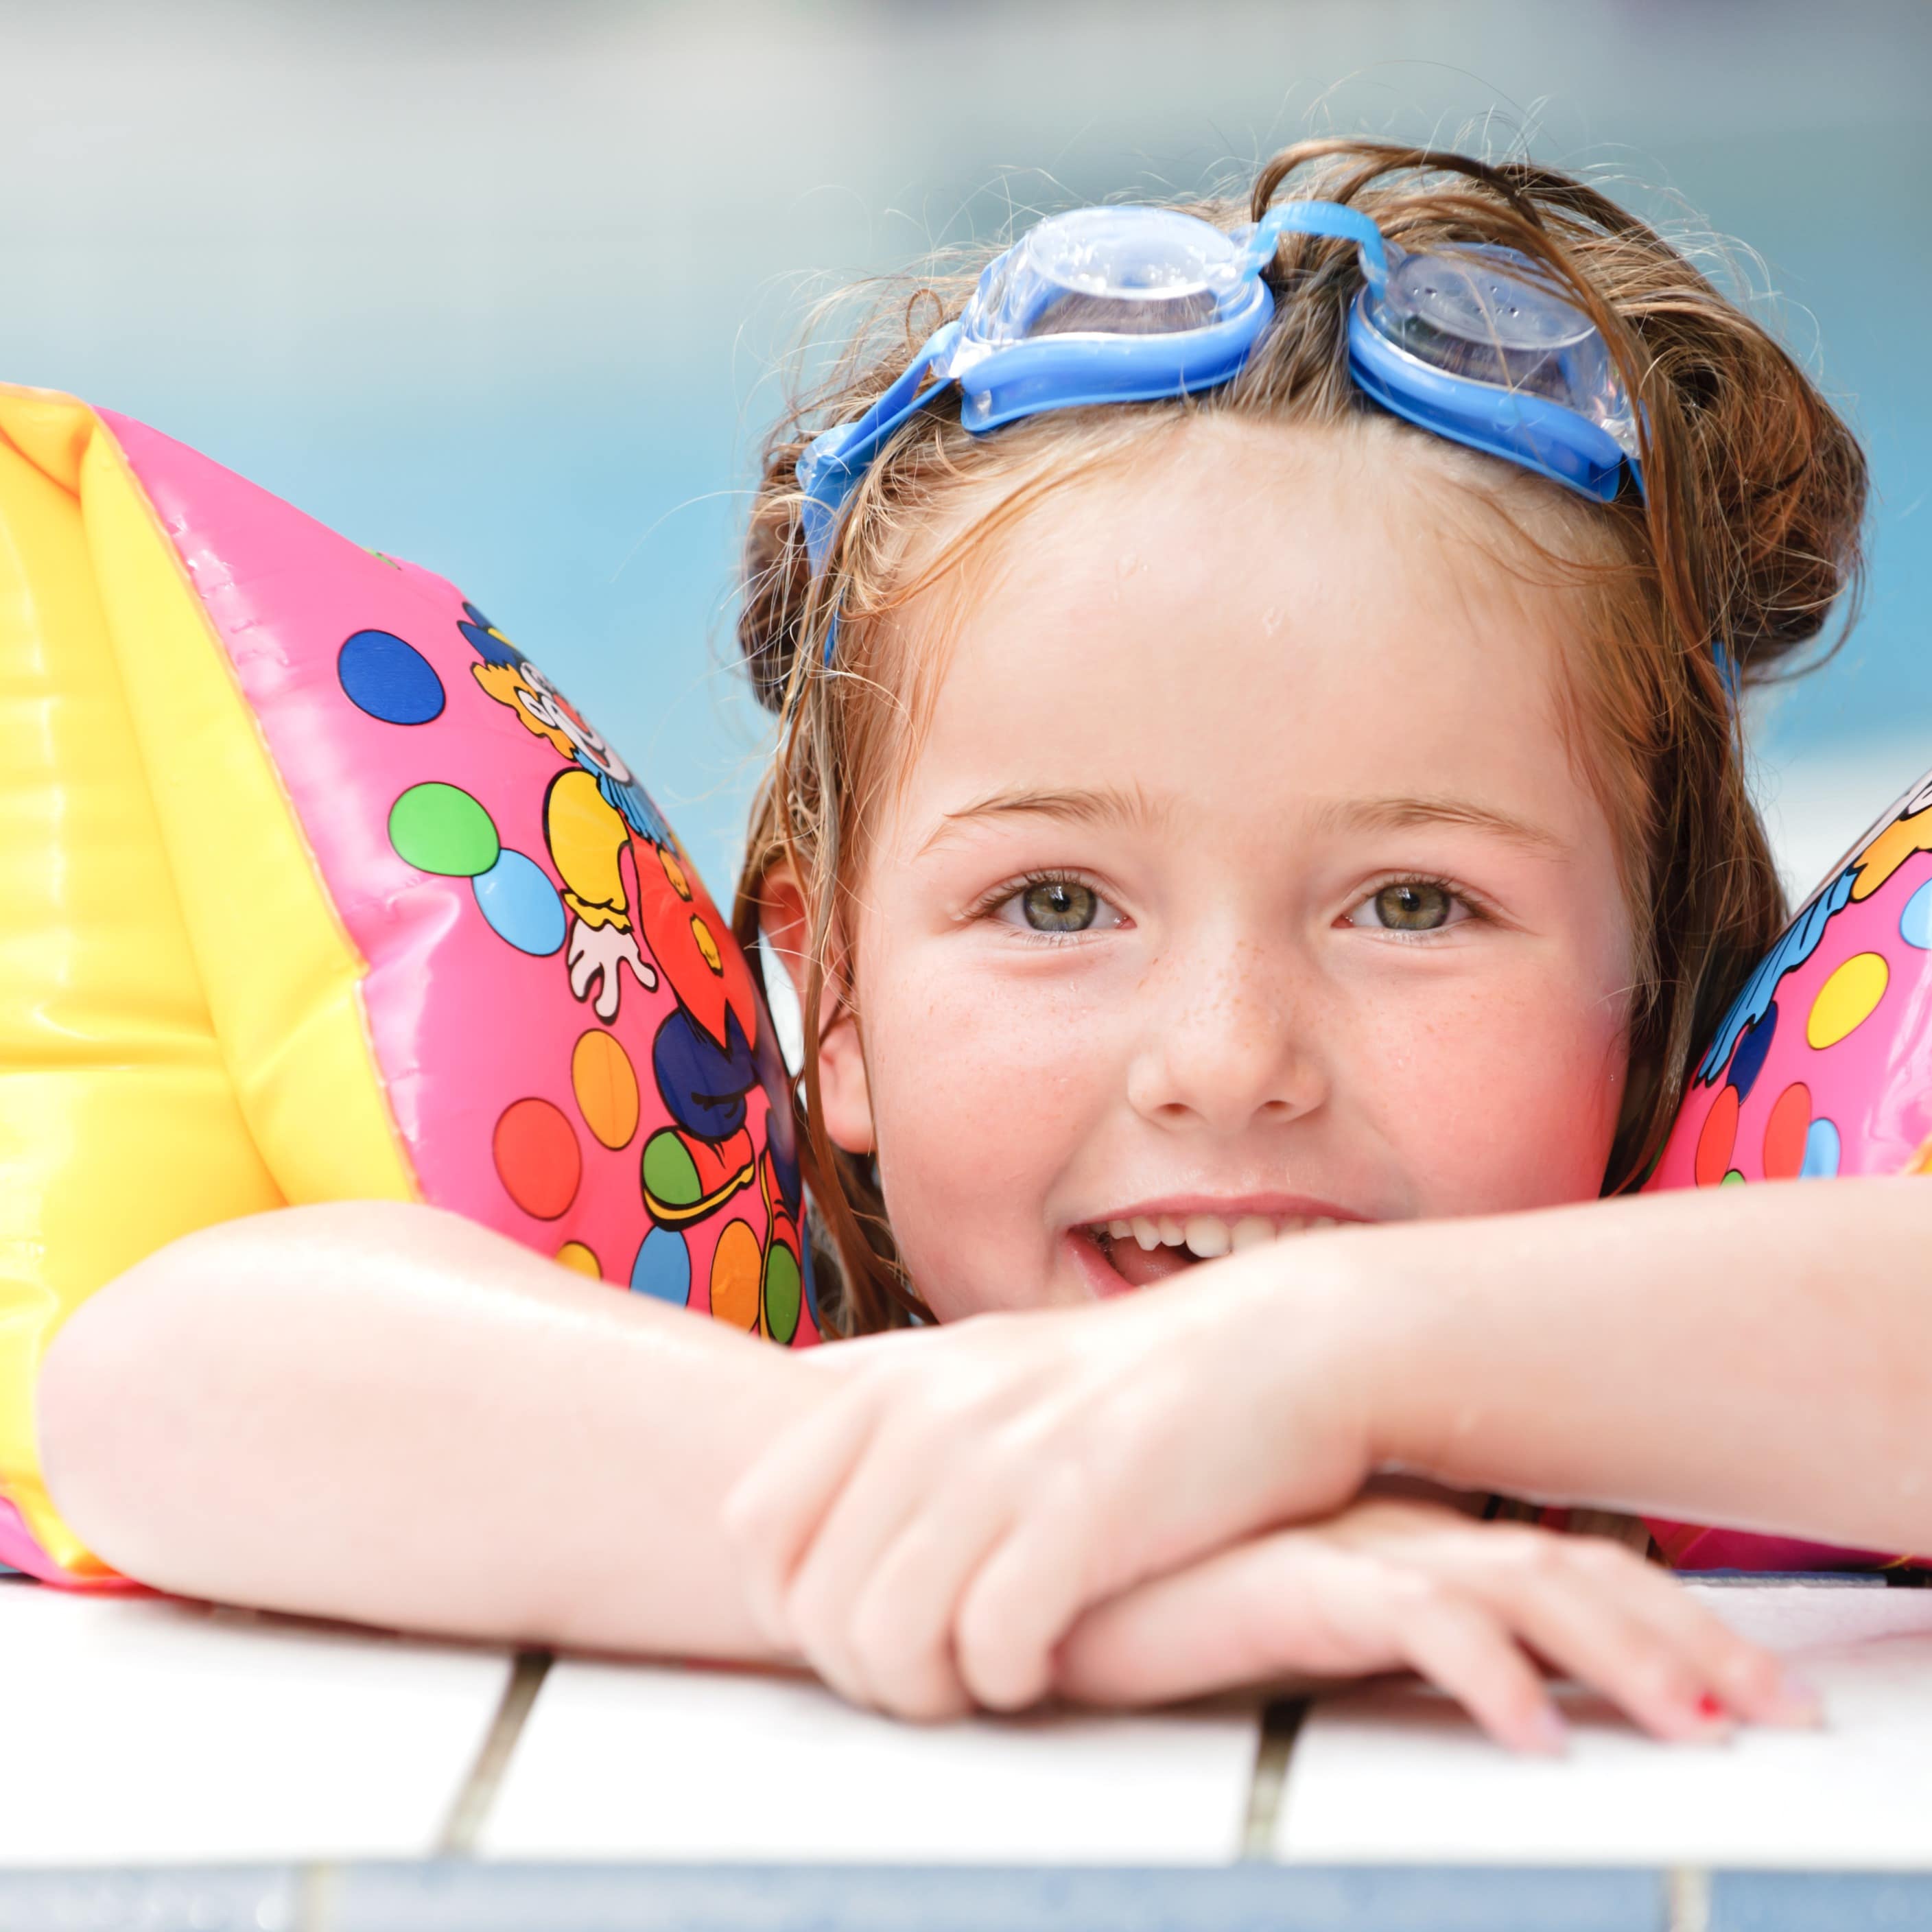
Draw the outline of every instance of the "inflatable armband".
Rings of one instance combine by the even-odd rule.
[[[35,1459],[32,1384],[45,1344],[79,1302],[143,1255],[194,1228],[287,1204],[360,1197],[420,1201],[461,1212],[581,1271],[793,1345],[817,1340],[787,1076],[749,967],[664,819],[622,759],[525,655],[442,578],[355,545],[188,448],[136,423],[52,393],[0,387],[0,685],[8,753],[0,788],[0,1562],[69,1584],[115,1581],[52,1510]]]
[[[1928,776],[1872,828],[1791,922],[1727,1012],[1692,1080],[1648,1190],[1928,1172],[1932,1166],[1932,776]],[[1651,1527],[1673,1564],[1686,1568],[1813,1569],[1886,1563],[1883,1554],[1831,1549],[1792,1540],[1658,1522]]]

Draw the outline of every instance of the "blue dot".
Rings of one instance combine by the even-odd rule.
[[[1730,1076],[1730,1083],[1737,1088],[1740,1102],[1748,1098],[1770,1051],[1777,1028],[1779,1010],[1774,1003],[1769,1006],[1762,1016],[1742,1034],[1735,1052]]]
[[[361,710],[381,721],[401,726],[428,723],[441,715],[446,702],[444,688],[434,668],[415,648],[400,637],[380,629],[365,629],[353,634],[341,645],[338,659],[338,678],[346,694]]]
[[[680,1307],[688,1304],[691,1285],[691,1262],[684,1237],[672,1230],[656,1227],[646,1235],[638,1251],[631,1274],[630,1289]]]
[[[1838,1173],[1841,1154],[1840,1135],[1832,1120],[1822,1118],[1813,1120],[1807,1133],[1799,1178],[1834,1178]]]
[[[1914,892],[1901,911],[1899,923],[1900,936],[1908,944],[1919,950],[1932,950],[1932,880],[1928,880]]]
[[[522,952],[536,956],[548,956],[560,950],[567,932],[566,914],[556,888],[539,866],[524,855],[506,848],[500,852],[494,864],[472,880],[476,898],[488,922],[500,938]]]

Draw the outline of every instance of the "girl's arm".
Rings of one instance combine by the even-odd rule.
[[[364,1203],[284,1210],[178,1240],[99,1292],[64,1326],[46,1354],[37,1396],[44,1471],[56,1506],[103,1558],[134,1579],[183,1594],[422,1630],[650,1652],[750,1658],[774,1654],[753,1625],[718,1526],[722,1496],[776,1430],[802,1414],[836,1372],[711,1322],[586,1281],[470,1222],[424,1208]]]
[[[1395,1226],[1299,1238],[1197,1270],[1154,1291],[1078,1311],[968,1321],[914,1352],[891,1337],[850,1349],[866,1366],[770,1450],[727,1505],[764,1630],[833,1678],[923,1685],[952,1671],[982,1702],[1024,1704],[1053,1679],[1053,1651],[1083,1610],[1269,1526],[1336,1508],[1378,1468],[1404,1468],[1450,1485],[1628,1508],[1904,1552],[1932,1544],[1932,1186],[1908,1178],[1702,1190],[1479,1220]]]
[[[1579,1501],[1901,1552],[1932,1548],[1932,1184],[1918,1177],[1684,1191],[1455,1226],[1389,1230],[1357,1256],[1332,1256],[1355,1286],[1335,1304],[1336,1346],[1365,1370],[1370,1455],[1378,1464],[1420,1469],[1448,1483],[1556,1501]]]

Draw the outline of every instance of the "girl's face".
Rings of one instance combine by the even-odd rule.
[[[1633,945],[1612,831],[1559,722],[1565,607],[1558,593],[1521,584],[1443,520],[1454,464],[1408,438],[1196,419],[1138,462],[1050,494],[962,586],[911,766],[878,824],[850,918],[859,1015],[832,1027],[820,1062],[828,1128],[842,1145],[876,1151],[893,1233],[915,1284],[940,1317],[1108,1296],[1216,1253],[1322,1224],[1474,1214],[1589,1198],[1598,1190],[1621,1101]]]

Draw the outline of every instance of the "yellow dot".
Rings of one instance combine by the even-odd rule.
[[[639,1116],[639,1087],[634,1067],[621,1045],[609,1033],[592,1028],[580,1037],[573,1052],[572,1068],[574,1093],[586,1125],[604,1145],[615,1150],[626,1146],[635,1131]]]
[[[562,1266],[593,1279],[601,1279],[601,1266],[593,1251],[584,1244],[574,1240],[565,1244],[557,1252],[556,1259]]]
[[[715,974],[722,974],[722,958],[716,943],[706,922],[700,916],[694,915],[690,922],[692,933],[699,951],[710,969]]]
[[[1867,1019],[1879,1004],[1888,982],[1888,968],[1883,956],[1867,952],[1848,958],[1831,974],[1816,996],[1807,1021],[1807,1040],[1814,1049],[1824,1049],[1844,1040]]]
[[[679,898],[687,902],[692,901],[693,892],[687,877],[677,859],[668,848],[660,847],[658,850],[661,865],[668,880]]]

